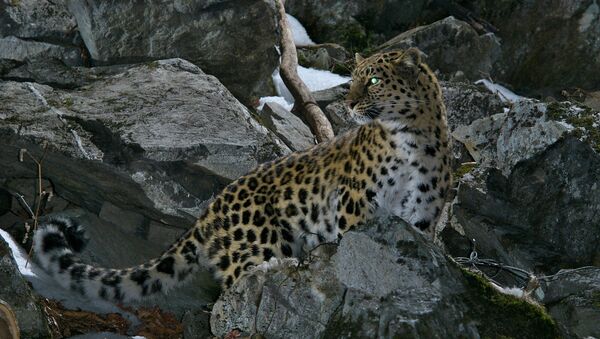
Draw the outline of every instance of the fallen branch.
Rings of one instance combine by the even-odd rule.
[[[316,102],[310,91],[298,75],[297,70],[298,63],[297,54],[291,31],[288,24],[284,6],[284,0],[277,0],[277,4],[279,13],[279,21],[281,29],[281,57],[280,74],[284,83],[291,93],[295,101],[293,110],[303,116],[304,120],[308,122],[312,133],[316,136],[317,142],[321,142],[329,140],[334,137],[332,126]]]

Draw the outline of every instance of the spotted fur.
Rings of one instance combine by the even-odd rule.
[[[299,257],[319,244],[336,240],[349,230],[377,215],[393,215],[400,216],[421,230],[431,229],[438,219],[450,181],[446,119],[440,88],[435,76],[420,59],[418,50],[409,50],[377,54],[365,59],[358,57],[347,102],[350,113],[363,123],[360,127],[314,148],[264,164],[228,185],[213,201],[191,229],[187,232],[161,256],[140,266],[120,270],[99,268],[81,263],[68,245],[74,241],[65,235],[79,232],[64,232],[75,226],[62,219],[51,220],[35,237],[36,251],[44,267],[68,287],[83,294],[118,301],[134,299],[165,291],[185,280],[200,266],[206,266],[214,271],[224,288],[229,288],[252,267],[274,258]]]

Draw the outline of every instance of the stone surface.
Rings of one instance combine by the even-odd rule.
[[[502,57],[494,68],[493,77],[513,86],[515,90],[532,95],[546,95],[555,94],[568,87],[579,87],[585,89],[600,89],[600,41],[598,37],[600,33],[600,3],[595,0],[549,1],[507,1],[486,0],[482,1],[465,1],[475,14],[482,16],[498,28],[498,35],[502,42]]]
[[[572,137],[568,137],[560,140],[541,153],[516,165],[508,177],[503,176],[498,170],[492,170],[485,176],[483,186],[476,183],[462,182],[458,190],[457,201],[453,206],[453,221],[468,239],[476,239],[480,257],[494,259],[506,264],[537,272],[554,273],[560,269],[600,264],[600,249],[597,245],[600,240],[600,224],[596,216],[600,211],[600,155],[594,152],[589,145]],[[465,257],[465,253],[452,253]]]
[[[24,162],[18,162],[19,149],[25,148],[36,157],[41,157],[43,143],[47,143],[48,153],[44,161],[44,177],[52,182],[56,194],[85,208],[94,213],[99,213],[105,200],[122,209],[139,213],[151,220],[186,229],[200,212],[208,199],[230,181],[253,168],[258,164],[289,152],[288,148],[275,136],[255,121],[247,110],[213,77],[205,74],[197,67],[179,58],[130,67],[118,74],[103,77],[96,82],[72,92],[31,83],[0,82],[0,129],[2,149],[0,156],[4,165],[2,177],[33,177],[35,165],[26,157]]]
[[[341,46],[333,43],[327,43],[329,44],[324,44],[305,46],[297,48],[298,60],[299,65],[306,67],[330,71],[346,75],[350,74],[351,69],[347,64],[352,62],[349,52]]]
[[[464,126],[469,125],[476,120],[488,117],[504,111],[505,105],[500,99],[497,94],[490,93],[487,89],[481,88],[480,86],[467,82],[441,81],[442,92],[447,111],[448,125],[451,132],[460,126]]]
[[[492,67],[500,56],[500,42],[496,36],[492,34],[479,35],[468,23],[458,20],[453,17],[448,17],[444,19],[425,26],[420,26],[402,33],[381,45],[377,51],[385,51],[418,47],[426,56],[425,60],[432,70],[439,70],[442,74],[451,75],[461,70],[468,79],[475,81],[491,73]]]
[[[572,271],[568,270],[560,271],[559,275],[542,287],[545,293],[543,302],[548,305],[548,311],[556,320],[565,338],[586,338],[597,337],[600,333],[600,324],[597,319],[600,319],[600,267],[590,267],[590,268]]]
[[[5,59],[19,61],[23,61],[29,58],[34,58],[42,56],[48,58],[57,58],[70,65],[82,65],[83,61],[80,48],[72,46],[64,46],[43,42],[19,39],[20,38],[12,37],[4,37],[0,38],[0,59]]]
[[[507,296],[501,296],[488,287],[482,287],[472,275],[466,274],[449,262],[438,248],[416,231],[396,218],[369,223],[363,230],[347,232],[336,249],[326,248],[307,264],[299,267],[287,265],[265,271],[259,270],[238,282],[231,290],[222,295],[213,308],[211,319],[211,328],[214,335],[223,335],[236,328],[247,334],[258,333],[269,338],[309,337],[314,338],[396,337],[409,338],[444,338],[453,337],[476,338],[494,335],[536,334],[540,337],[552,337],[556,333],[553,323],[535,307]],[[500,324],[490,314],[507,316],[521,307],[518,318],[527,313],[527,322],[515,321],[510,328]],[[491,299],[499,303],[492,306]]]
[[[77,34],[77,24],[75,20],[68,10],[64,0],[19,0],[17,1],[6,1],[0,2],[0,36],[12,36],[24,39],[33,39],[40,41],[66,43],[73,42]]]
[[[476,120],[469,125],[460,125],[452,132],[452,136],[466,147],[473,159],[483,167],[499,167],[506,176],[516,163],[529,158],[543,151],[565,134],[573,129],[573,127],[550,118],[547,112],[548,105],[534,100],[522,100],[513,104],[508,113],[500,113]]]
[[[9,305],[16,315],[22,337],[35,339],[40,338],[52,338],[44,314],[27,282],[21,275],[11,255],[10,249],[1,237],[0,240],[0,299],[5,301]]]
[[[232,93],[245,102],[250,102],[251,97],[270,95],[273,91],[271,75],[278,64],[278,55],[275,47],[278,43],[278,26],[274,2],[269,0],[255,0],[242,2],[205,0],[193,2],[186,1],[167,4],[159,0],[146,2],[114,0],[110,1],[68,1],[69,9],[77,21],[79,30],[94,64],[128,63],[176,57],[188,60],[199,66],[206,72],[216,76]]]
[[[392,0],[376,1],[362,0],[356,1],[324,0],[287,0],[286,5],[286,11],[301,21],[315,42],[336,42],[354,51],[359,51],[382,42],[419,22],[432,22],[426,19],[437,11],[429,6],[430,1],[420,0]]]
[[[282,106],[274,102],[270,102],[265,104],[263,108],[259,113],[262,124],[274,133],[278,137],[293,151],[299,151],[307,149],[315,145],[315,140],[308,126],[299,118],[287,110]]]

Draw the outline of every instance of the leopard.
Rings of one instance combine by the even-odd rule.
[[[439,218],[451,183],[446,112],[440,86],[435,75],[423,61],[421,52],[415,48],[377,53],[365,58],[357,54],[345,106],[348,113],[358,124],[356,128],[304,151],[297,152],[263,164],[229,184],[216,196],[193,225],[161,255],[137,266],[119,269],[97,267],[84,263],[77,255],[84,245],[84,230],[75,220],[58,216],[50,218],[34,235],[34,250],[42,267],[51,274],[65,287],[88,297],[97,297],[118,303],[139,299],[169,291],[185,282],[200,269],[209,270],[225,292],[260,264],[274,259],[301,258],[320,244],[339,241],[345,233],[373,218],[396,215],[424,234],[429,234]]]

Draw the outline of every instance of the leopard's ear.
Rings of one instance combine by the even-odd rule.
[[[413,66],[417,66],[421,64],[424,53],[417,48],[415,47],[411,47],[405,51],[402,58],[404,62],[408,64]]]
[[[360,53],[355,53],[355,62],[357,65],[364,60],[364,57],[359,54]]]
[[[416,78],[419,72],[419,65],[421,64],[424,53],[417,48],[413,47],[403,51],[392,61],[400,75],[410,80]]]

